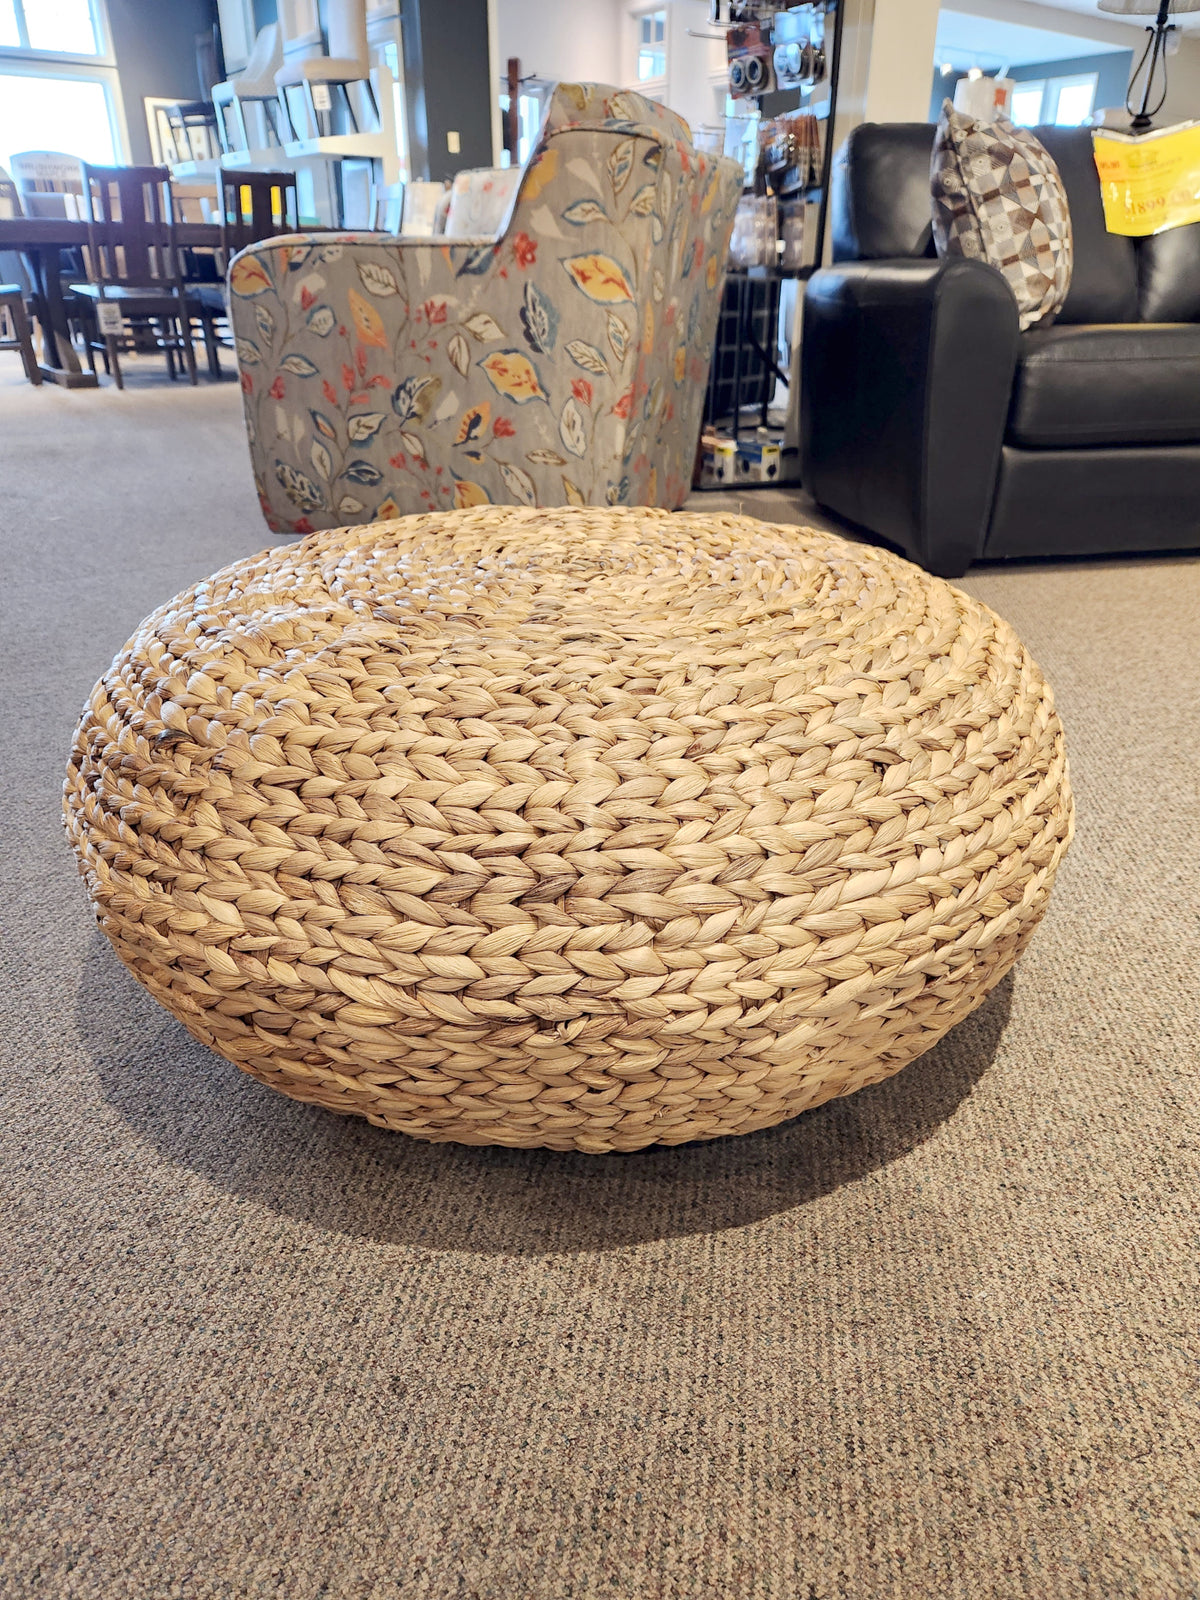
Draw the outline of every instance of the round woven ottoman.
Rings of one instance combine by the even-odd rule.
[[[94,690],[78,730],[66,784],[65,819],[102,928],[129,969],[201,1042],[283,1093],[426,1139],[605,1152],[754,1131],[897,1072],[973,1009],[1008,970],[1042,914],[1073,823],[1061,727],[1045,680],[1011,629],[979,602],[898,558],[821,533],[719,514],[488,507],[318,534],[230,566],[162,607],[144,623]]]

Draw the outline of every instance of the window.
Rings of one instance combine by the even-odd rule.
[[[12,154],[37,148],[59,152],[102,164],[126,159],[122,108],[103,0],[0,0],[0,165],[7,166]]]
[[[1011,120],[1015,125],[1029,127],[1038,125],[1042,120],[1041,111],[1045,88],[1044,80],[1019,83],[1014,87],[1012,98]]]
[[[665,78],[667,69],[666,48],[666,34],[667,14],[665,8],[643,13],[635,18],[638,45],[637,62],[637,76],[639,83]]]
[[[1056,89],[1056,95],[1053,105],[1053,122],[1059,126],[1082,126],[1090,118],[1093,110],[1098,78],[1096,73],[1051,81],[1047,90]]]
[[[744,183],[748,186],[754,184],[759,154],[759,137],[760,113],[756,102],[728,96],[727,85],[722,87],[724,111],[724,155],[743,163]]]
[[[1086,124],[1093,111],[1098,78],[1096,73],[1018,82],[1013,91],[1011,121],[1020,126],[1051,124],[1061,126],[1080,126]]]
[[[61,55],[65,54],[95,56],[102,54],[101,32],[91,0],[0,0],[0,45]]]
[[[93,79],[9,74],[0,72],[0,164],[7,168],[12,154],[30,150],[61,151],[98,164],[113,164],[115,155],[110,105],[104,85]]]

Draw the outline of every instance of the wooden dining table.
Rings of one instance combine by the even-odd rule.
[[[59,253],[64,248],[82,249],[88,245],[88,222],[69,218],[0,218],[0,250],[16,251],[24,258],[33,286],[37,317],[43,332],[45,361],[39,366],[44,379],[71,388],[97,387],[98,379],[94,373],[84,370],[72,343],[67,307],[62,288]],[[217,250],[222,244],[222,231],[219,223],[179,223],[173,227],[176,247]]]

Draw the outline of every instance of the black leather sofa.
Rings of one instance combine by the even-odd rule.
[[[977,558],[1156,551],[1200,546],[1200,223],[1135,241],[1106,232],[1089,130],[1045,127],[1035,130],[1059,165],[1073,217],[1074,269],[1068,298],[1055,323],[1019,334],[1016,301],[1000,272],[978,261],[936,258],[932,241],[929,169],[935,127],[925,124],[864,124],[852,132],[836,165],[832,201],[834,266],[815,273],[806,289],[801,356],[801,449],[803,482],[821,505],[898,547],[934,574],[957,577]]]

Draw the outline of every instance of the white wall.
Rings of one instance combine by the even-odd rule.
[[[604,82],[624,87],[637,87],[635,14],[654,5],[654,0],[494,0],[496,55],[501,75],[510,56],[520,59],[522,75],[552,80]],[[719,104],[713,82],[714,76],[725,79],[725,41],[690,36],[710,33],[708,0],[658,0],[669,10],[666,88],[653,87],[652,92],[694,126],[713,123]]]
[[[724,86],[727,76],[727,54],[723,36],[717,41],[691,35],[705,35],[720,31],[710,27],[708,0],[669,0],[667,87],[663,97],[664,103],[694,127],[719,125],[718,110],[723,116]],[[633,84],[636,70],[632,60],[626,66],[626,81]],[[634,25],[631,20],[626,26],[626,38],[632,40]],[[633,14],[646,6],[634,4],[625,8]],[[719,78],[722,85],[719,96],[713,82],[714,77]]]
[[[845,0],[836,139],[838,143],[858,122],[926,121],[928,114],[940,0]]]
[[[496,0],[497,56],[502,75],[511,56],[520,59],[522,75],[561,81],[592,81],[619,84],[622,80],[619,45],[624,7],[623,0]]]
[[[927,117],[940,7],[939,0],[875,0],[869,71],[866,92],[866,120],[880,122],[925,121]]]
[[[1163,110],[1155,119],[1158,126],[1166,126],[1171,123],[1188,119],[1200,118],[1200,40],[1193,34],[1184,38],[1176,55],[1168,58],[1168,94]]]

